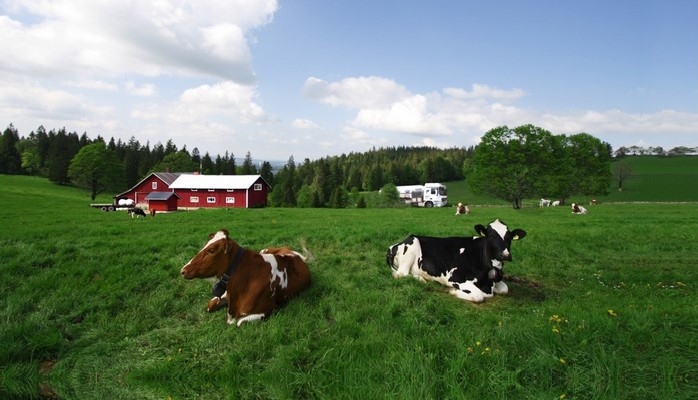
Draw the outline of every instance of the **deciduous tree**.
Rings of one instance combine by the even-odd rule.
[[[77,186],[85,188],[90,191],[91,199],[94,200],[97,195],[108,189],[115,189],[122,186],[124,182],[124,170],[122,162],[120,162],[114,152],[108,149],[103,142],[96,142],[82,148],[70,163],[68,174],[72,182]]]

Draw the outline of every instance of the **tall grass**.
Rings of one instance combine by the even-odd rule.
[[[123,212],[104,213],[88,207],[89,199],[83,192],[30,178],[0,176],[0,216],[5,228],[0,233],[0,280],[0,398],[38,398],[42,395],[68,399],[186,399],[349,399],[366,398],[693,399],[698,393],[698,253],[696,249],[698,204],[607,204],[591,207],[588,215],[571,215],[567,208],[476,207],[472,215],[455,217],[452,209],[290,209],[206,210],[160,214],[154,218],[132,219]],[[314,255],[312,287],[263,322],[236,328],[225,325],[225,312],[205,313],[211,285],[205,281],[184,281],[178,271],[204,244],[209,233],[225,226],[242,245],[255,248],[305,241]],[[385,262],[385,248],[412,233],[441,236],[474,234],[473,225],[498,218],[529,233],[513,246],[514,261],[506,265],[511,293],[476,305],[457,300],[438,284],[392,278]]]

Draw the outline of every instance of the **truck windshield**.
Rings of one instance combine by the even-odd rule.
[[[446,196],[447,194],[446,188],[444,187],[439,187],[438,190],[438,194],[442,196]]]

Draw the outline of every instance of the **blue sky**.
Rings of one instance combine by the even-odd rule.
[[[532,123],[556,134],[589,133],[617,148],[623,146],[698,147],[698,0],[593,1],[428,1],[214,0],[145,2],[133,0],[52,0],[32,1],[0,0],[0,129],[12,123],[24,137],[40,126],[126,140],[132,137],[152,145],[172,139],[175,144],[215,155],[228,151],[241,158],[249,151],[255,159],[286,161],[292,154],[297,161],[391,146],[472,146],[488,130],[505,124],[511,127]]]

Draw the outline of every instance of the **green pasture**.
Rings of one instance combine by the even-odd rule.
[[[642,202],[698,202],[698,156],[680,156],[668,157],[646,156],[631,156],[612,163],[612,168],[616,168],[621,164],[629,167],[633,176],[623,184],[623,190],[619,192],[615,181],[609,189],[610,193],[605,196],[574,196],[567,200],[567,204],[575,202],[585,205],[593,198],[603,203]],[[509,205],[505,202],[482,195],[473,194],[466,181],[447,182],[449,201],[452,205],[461,202],[470,205]],[[536,206],[540,199],[535,197],[527,200],[523,203],[528,206]]]
[[[695,399],[698,393],[698,203],[624,204],[610,202],[590,207],[588,215],[572,215],[567,207],[541,209],[537,207],[477,206],[469,216],[455,216],[453,208],[341,209],[263,209],[182,211],[134,220],[124,212],[105,213],[89,207],[89,198],[83,190],[53,185],[40,178],[0,176],[0,257],[0,344],[0,398],[127,399]],[[237,328],[226,325],[225,311],[205,312],[211,284],[203,280],[184,281],[178,271],[207,241],[207,234],[225,227],[240,244],[255,249],[276,245],[298,245],[303,239],[314,256],[312,287],[264,321]],[[412,233],[441,236],[474,234],[473,225],[490,223],[496,217],[529,234],[512,246],[514,260],[505,266],[510,292],[476,305],[458,300],[437,283],[422,283],[410,278],[393,279],[385,262],[385,248]]]

